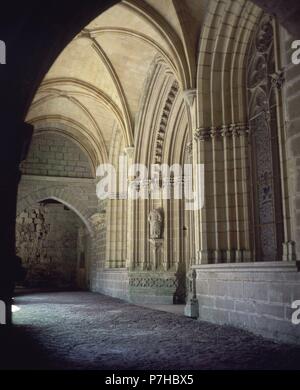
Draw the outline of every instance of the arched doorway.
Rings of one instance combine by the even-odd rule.
[[[26,278],[18,284],[26,288],[51,289],[86,289],[88,284],[86,271],[89,254],[89,233],[87,228],[77,214],[64,204],[52,198],[48,198],[22,210],[18,214],[16,222],[16,250],[17,254],[22,260],[22,264],[26,271]]]

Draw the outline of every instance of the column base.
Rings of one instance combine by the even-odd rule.
[[[197,254],[197,258],[198,264],[209,264],[209,261],[210,263],[212,257],[211,252],[210,250],[199,250]]]
[[[222,251],[220,250],[214,250],[213,255],[214,263],[221,263],[222,261]]]
[[[12,325],[12,306],[11,302],[8,302],[0,299],[0,326],[8,326]]]
[[[285,243],[283,243],[283,261],[295,261],[297,260],[296,251],[296,245],[294,241],[289,241]]]
[[[185,307],[184,312],[185,316],[188,317],[195,319],[199,318],[199,304],[198,299],[194,298],[193,298],[189,300]]]

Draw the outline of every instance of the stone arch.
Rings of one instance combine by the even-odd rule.
[[[244,69],[247,51],[251,35],[263,11],[251,2],[244,1],[237,4],[233,1],[222,2],[215,0],[209,3],[209,8],[200,37],[197,77],[198,112],[197,125],[201,127],[219,126],[245,122],[247,115],[245,91],[245,86],[246,82]],[[204,100],[206,102],[205,106],[201,105]]]
[[[63,204],[69,208],[79,217],[86,227],[91,235],[93,235],[93,227],[89,219],[97,212],[97,208],[92,208],[88,207],[86,203],[78,199],[78,195],[73,191],[66,186],[49,186],[48,188],[44,188],[30,193],[26,196],[17,202],[17,216],[25,209],[30,207],[37,203],[47,199],[52,199],[57,201]]]

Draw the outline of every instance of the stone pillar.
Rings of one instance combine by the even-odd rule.
[[[131,269],[135,269],[134,258],[134,250],[135,252],[134,243],[134,207],[133,202],[135,201],[131,197],[130,192],[130,188],[135,178],[128,176],[128,170],[127,172],[128,193],[127,204],[127,237],[126,260],[126,268]],[[127,158],[128,169],[134,162],[134,147],[126,147],[125,151]]]
[[[224,198],[220,198],[224,196],[224,174],[222,169],[220,169],[220,164],[223,164],[223,147],[222,142],[220,139],[220,129],[214,127],[210,129],[211,144],[212,150],[212,179],[213,193],[212,191],[213,199],[213,209],[214,221],[211,221],[211,226],[214,226],[214,242],[213,261],[216,263],[220,263],[222,259],[222,254],[221,250],[222,246],[221,236],[224,229],[224,220],[222,217],[222,213],[224,209]]]
[[[10,117],[10,120],[3,119],[1,126],[6,132],[5,141],[2,145],[0,157],[0,167],[1,181],[0,188],[1,194],[0,213],[1,217],[0,232],[1,247],[0,266],[0,301],[5,302],[6,312],[6,323],[10,325],[12,320],[11,309],[11,299],[14,291],[15,263],[15,231],[16,213],[17,191],[20,176],[19,166],[20,162],[26,158],[33,130],[33,126],[20,122],[15,122]]]
[[[211,252],[213,235],[211,229],[208,231],[208,209],[209,207],[213,208],[213,199],[208,200],[207,195],[208,193],[212,194],[212,184],[209,180],[209,168],[207,163],[211,157],[210,139],[210,133],[209,129],[203,128],[195,130],[194,137],[194,146],[193,165],[200,164],[204,164],[204,183],[198,183],[198,178],[195,179],[195,185],[198,190],[202,184],[204,187],[204,206],[199,210],[195,210],[195,232],[196,254],[196,264],[208,264],[211,259]]]
[[[236,144],[233,144],[232,137],[232,130],[229,126],[225,125],[222,128],[222,132],[224,152],[224,171],[225,183],[224,192],[225,202],[225,206],[226,230],[225,258],[224,260],[229,263],[234,260],[234,253],[232,249],[235,245],[234,238],[234,225],[232,209],[236,204],[232,202],[234,197],[236,186],[236,179],[234,174],[236,166],[236,152],[235,150]]]
[[[197,164],[205,164],[204,171],[204,183],[199,183],[197,177],[193,177],[194,191],[199,189],[204,184],[204,196],[205,200],[204,207],[199,210],[194,210],[195,224],[195,235],[196,257],[195,262],[198,264],[207,264],[211,259],[211,251],[208,249],[211,242],[207,242],[212,238],[211,232],[208,232],[208,226],[207,211],[209,206],[213,208],[213,204],[208,201],[206,196],[208,192],[209,181],[208,179],[209,173],[206,164],[211,156],[211,142],[207,142],[210,138],[210,133],[209,129],[203,127],[199,129],[198,125],[197,94],[197,90],[191,89],[183,92],[183,96],[186,103],[190,126],[193,133],[193,144],[192,148],[194,172]]]
[[[199,317],[199,303],[197,298],[196,289],[196,284],[197,274],[195,269],[193,269],[190,276],[189,281],[189,298],[185,307],[185,316],[190,317],[196,319]]]
[[[249,197],[249,163],[248,140],[249,130],[247,124],[240,124],[236,125],[232,125],[232,128],[235,146],[239,145],[239,166],[236,159],[235,165],[236,167],[235,171],[236,181],[236,202],[238,226],[237,228],[238,232],[238,243],[236,257],[237,262],[241,261],[244,262],[254,261],[251,250],[250,233],[250,220]]]

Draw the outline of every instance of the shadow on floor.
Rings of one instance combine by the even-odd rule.
[[[46,292],[15,297],[15,304],[21,309],[14,314],[14,326],[9,329],[0,327],[0,369],[47,370],[159,370],[300,370],[300,346],[279,343],[256,336],[246,331],[227,326],[220,326],[187,318],[183,316],[139,306],[103,295],[84,292]]]

